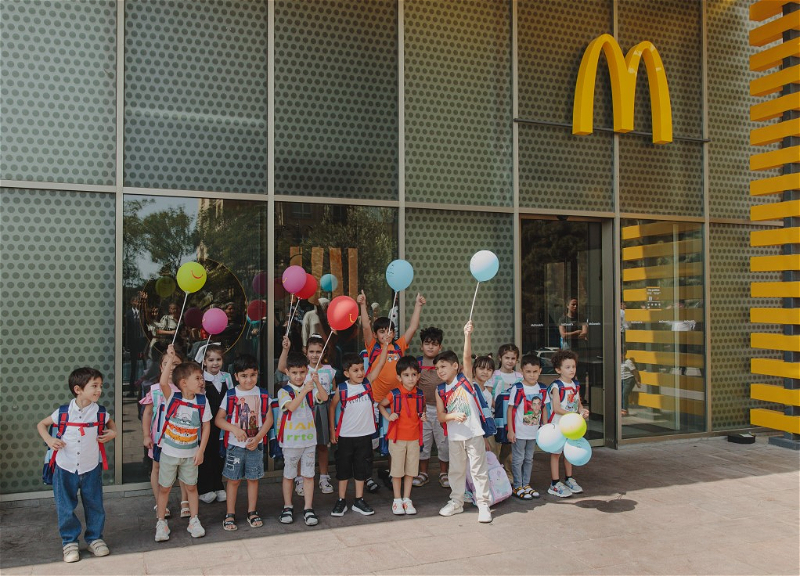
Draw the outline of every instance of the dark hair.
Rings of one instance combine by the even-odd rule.
[[[520,355],[520,350],[516,345],[512,343],[507,343],[509,344],[504,344],[499,347],[498,354],[498,359],[501,359],[503,355],[509,352],[514,352],[518,359]]]
[[[364,362],[363,358],[359,354],[355,353],[345,353],[342,358],[342,371],[347,371],[354,365],[359,365],[359,364],[363,366]]]
[[[419,374],[421,370],[418,361],[414,356],[406,355],[399,359],[396,365],[396,372],[398,376],[402,374],[405,370],[410,368]]]
[[[287,357],[287,370],[293,368],[304,368],[308,366],[308,360],[306,356],[300,353],[296,352],[290,352]]]
[[[252,369],[258,372],[259,366],[257,359],[253,356],[248,354],[241,354],[236,357],[233,364],[233,372],[236,374]]]
[[[388,317],[379,317],[373,322],[372,327],[373,332],[377,334],[378,331],[382,329],[388,329],[392,324]]]
[[[224,349],[221,345],[217,344],[213,344],[206,347],[204,351],[203,359],[205,359],[210,352],[215,352],[221,355],[219,356],[224,356]]]
[[[429,341],[441,344],[443,340],[443,332],[441,329],[434,327],[427,327],[429,328],[422,329],[420,333],[420,338],[422,343]]]
[[[314,334],[310,336],[309,336],[306,343],[306,347],[307,347],[312,344],[318,344],[323,346],[324,348],[325,344],[325,341],[320,335]]]
[[[454,352],[450,350],[446,350],[437,355],[434,360],[434,364],[438,364],[438,362],[443,361],[447,362],[451,364],[455,363],[458,364],[459,362],[458,357]]]
[[[95,378],[100,378],[102,381],[103,375],[97,370],[90,367],[80,367],[82,368],[75,369],[69,376],[68,380],[70,392],[77,397],[77,393],[73,390],[76,386],[82,390],[83,390],[88,383]]]
[[[495,369],[495,365],[493,359],[487,355],[476,357],[473,363],[473,370],[480,368],[485,368],[493,370]]]
[[[527,354],[522,357],[520,365],[523,369],[527,365],[533,365],[541,367],[542,363],[540,358],[534,354]]]
[[[563,362],[568,359],[571,359],[577,362],[578,356],[574,351],[570,350],[559,350],[552,356],[551,361],[554,368],[560,368]]]
[[[180,365],[176,366],[172,374],[172,380],[178,385],[182,380],[186,379],[194,373],[196,372],[203,373],[201,366],[197,362],[189,360],[191,361],[182,362]]]

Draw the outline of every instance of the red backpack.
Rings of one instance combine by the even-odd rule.
[[[277,437],[279,443],[283,442],[285,426],[287,422],[291,420],[292,412],[288,410],[282,410],[282,414]],[[315,417],[313,390],[306,393],[306,400],[309,408],[310,408],[312,416],[312,421]],[[290,397],[290,401],[295,399],[296,394],[293,388],[287,384],[281,388],[287,392]]]
[[[347,396],[347,383],[343,382],[338,385],[337,389],[339,396],[339,403],[336,408],[336,412],[335,416],[336,420],[336,426],[335,430],[337,438],[339,436],[343,420],[344,411],[348,401],[352,401],[367,395],[372,399],[373,394],[371,385],[366,379],[361,383],[364,387],[364,391],[354,396],[350,397]]]
[[[423,424],[421,418],[426,411],[425,398],[423,393],[416,389],[414,392],[407,395],[407,397],[415,399],[416,403],[417,412],[419,419],[419,444],[423,447]],[[397,387],[391,391],[392,395],[392,408],[390,412],[400,414],[403,406],[402,393]],[[397,420],[389,422],[387,437],[396,443],[398,434],[397,427]]]

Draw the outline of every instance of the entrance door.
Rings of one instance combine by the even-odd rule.
[[[586,437],[594,445],[605,445],[604,417],[607,402],[613,407],[615,387],[607,384],[613,380],[613,365],[608,379],[606,365],[613,357],[613,332],[606,327],[613,321],[607,312],[604,320],[604,293],[608,293],[603,276],[603,245],[604,229],[612,223],[586,219],[562,219],[523,218],[521,222],[522,353],[535,353],[541,358],[543,367],[542,382],[548,384],[558,378],[550,358],[560,349],[571,349],[578,354],[577,378],[580,384],[582,402],[591,412]],[[606,279],[611,281],[612,273],[610,268]]]

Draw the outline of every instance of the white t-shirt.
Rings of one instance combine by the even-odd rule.
[[[495,370],[491,379],[487,383],[487,387],[492,388],[494,398],[507,390],[517,382],[521,380],[523,376],[520,372],[505,373],[500,370]]]
[[[633,361],[629,357],[621,364],[620,373],[622,381],[623,380],[635,377],[634,376],[633,371],[638,369]]]
[[[493,418],[493,393],[488,381],[487,381],[483,390],[477,382],[473,382],[473,386],[475,387],[476,391],[480,391],[483,395],[485,401],[488,408],[484,415],[487,417],[492,416]]]
[[[256,436],[263,425],[263,421],[261,415],[261,393],[258,387],[254,387],[250,390],[244,391],[238,385],[235,390],[236,398],[236,402],[233,415],[230,423],[240,428],[246,432],[248,439]],[[239,441],[233,433],[228,433],[228,444],[233,446],[246,447],[247,441]],[[227,401],[223,400],[220,409],[225,413],[227,409]]]
[[[319,375],[320,384],[327,393],[330,396],[335,375],[334,369],[329,365],[321,365],[317,371]],[[306,383],[313,378],[314,367],[309,365],[308,368],[308,372],[305,381]]]
[[[307,394],[303,394],[303,398],[299,406],[290,414],[285,423],[283,434],[283,440],[279,445],[284,448],[305,448],[317,445],[316,432],[316,427],[312,411],[313,407],[308,406]],[[278,403],[282,412],[287,412],[287,405],[293,399],[283,386],[278,392]],[[295,397],[301,393],[301,388],[295,387],[290,383],[285,384],[294,391]],[[315,401],[317,401],[315,388]]]
[[[567,412],[572,412],[577,413],[579,400],[578,389],[579,387],[577,383],[573,381],[566,383],[560,380],[555,380],[550,386],[548,390],[548,397],[554,389],[556,394],[558,394],[558,383],[562,382],[564,386],[564,396],[560,403],[561,408]],[[553,413],[549,421],[553,423],[558,423],[561,417],[561,415]]]
[[[163,454],[177,458],[193,458],[197,452],[201,440],[200,433],[203,423],[211,420],[212,416],[210,407],[206,401],[204,408],[201,422],[200,409],[180,404],[172,418],[166,419],[164,425],[164,433],[160,445]],[[194,405],[198,404],[198,397],[203,395],[197,395],[192,400],[183,398],[183,401]],[[170,401],[174,395],[173,391],[166,402],[168,411]]]
[[[85,427],[67,426],[61,440],[65,442],[66,446],[56,452],[56,464],[64,470],[72,473],[83,474],[94,470],[100,462],[99,442],[97,442],[98,430],[97,426]],[[74,398],[69,404],[68,413],[68,423],[96,423],[99,406],[93,402],[81,410],[78,406]],[[57,408],[51,415],[56,430],[59,418],[59,412]],[[106,424],[112,415],[107,412]],[[81,431],[85,432],[82,436]]]
[[[517,408],[514,429],[516,437],[523,440],[535,440],[541,421],[542,412],[545,404],[549,403],[546,387],[540,384],[532,385],[523,384],[524,397]],[[511,407],[515,397],[516,389],[513,389],[509,401]]]
[[[339,433],[339,437],[359,437],[373,434],[376,429],[373,406],[373,401],[369,394],[365,394],[358,398],[354,398],[366,390],[363,384],[353,384],[347,381],[347,395],[348,399],[353,398],[352,400],[348,400],[345,406],[341,429]]]
[[[445,396],[447,400],[446,409],[447,413],[460,412],[466,414],[467,418],[463,423],[452,420],[447,422],[448,438],[453,441],[463,441],[471,439],[477,436],[483,436],[483,429],[480,417],[480,408],[476,403],[475,399],[464,386],[458,386],[458,377],[445,386]]]

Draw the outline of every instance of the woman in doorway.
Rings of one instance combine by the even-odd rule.
[[[565,314],[561,316],[558,323],[560,336],[560,346],[562,350],[572,349],[576,349],[580,343],[588,341],[588,323],[579,321],[577,309],[578,303],[577,298],[571,298],[567,301]]]

